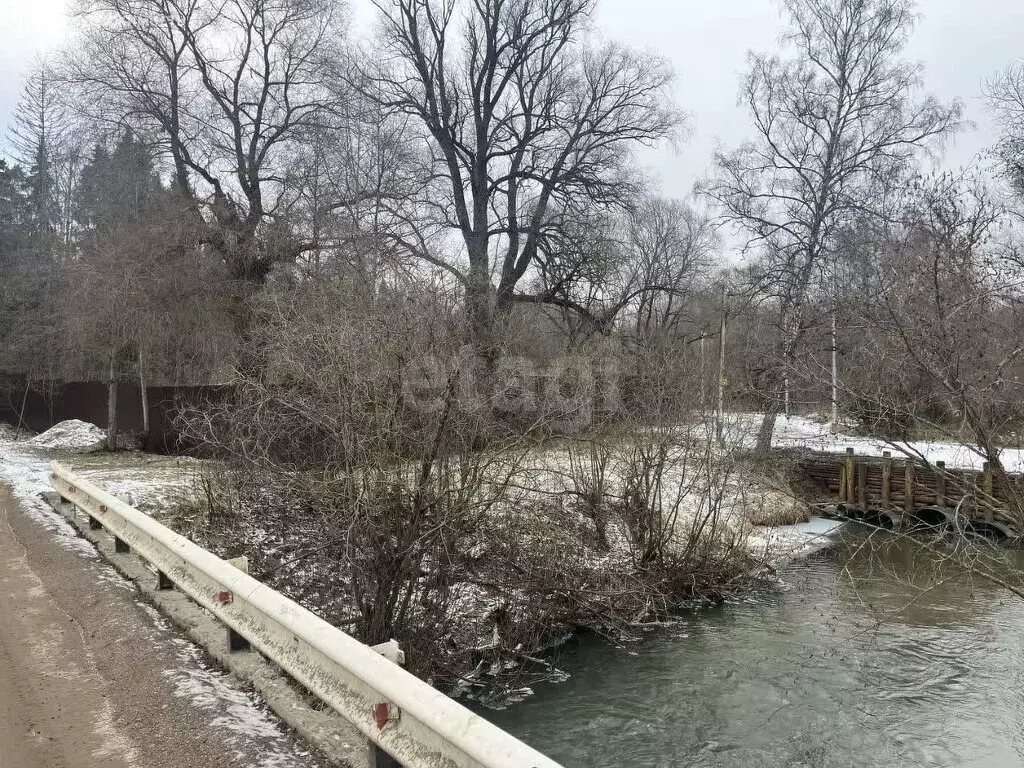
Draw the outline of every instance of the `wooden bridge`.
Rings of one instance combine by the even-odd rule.
[[[901,530],[952,525],[962,530],[998,539],[1019,539],[1024,533],[1024,519],[1012,511],[1020,505],[1010,500],[1024,499],[1024,477],[994,473],[987,462],[981,471],[947,468],[942,460],[929,464],[907,458],[894,459],[889,451],[881,457],[858,457],[851,447],[845,454],[803,453],[798,458],[798,475],[803,481],[805,495],[813,502],[832,504],[839,516]]]

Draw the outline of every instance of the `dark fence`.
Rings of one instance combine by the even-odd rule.
[[[63,382],[35,383],[27,389],[24,376],[0,376],[0,421],[14,425],[20,424],[35,432],[42,432],[60,421],[75,419],[89,422],[105,429],[108,425],[107,408],[108,394],[106,382]],[[149,407],[150,430],[144,437],[144,450],[165,454],[187,454],[195,451],[197,447],[182,437],[174,418],[182,409],[224,401],[232,395],[233,387],[229,385],[206,386],[156,386],[147,388],[146,397]],[[142,393],[137,384],[121,382],[118,389],[118,428],[124,434],[141,434],[143,430]]]

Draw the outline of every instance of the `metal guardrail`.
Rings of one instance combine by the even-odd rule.
[[[475,714],[362,643],[208,551],[54,462],[51,466],[51,483],[63,500],[69,501],[110,532],[122,551],[129,548],[156,568],[163,584],[168,580],[251,644],[407,768],[439,768],[444,765],[465,768],[562,768],[556,763]]]

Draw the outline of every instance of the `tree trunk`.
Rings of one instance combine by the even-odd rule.
[[[494,305],[493,289],[487,270],[486,256],[482,258],[478,257],[471,261],[468,283],[466,287],[466,307],[472,338],[481,350],[487,352],[493,343],[492,333],[493,329]]]
[[[724,403],[726,351],[727,318],[725,306],[726,293],[723,287],[723,302],[720,329],[719,358],[717,384],[716,417],[715,431],[718,442],[723,445],[724,415]]]
[[[150,430],[149,409],[142,351],[140,349],[138,353],[138,361],[140,392],[143,428],[143,447],[147,446]]]
[[[108,450],[112,451],[116,450],[117,444],[117,395],[118,383],[116,375],[116,353],[112,352],[110,358],[108,381],[108,417],[107,446]]]
[[[28,430],[24,420],[25,412],[27,405],[27,398],[30,390],[31,376],[32,370],[26,375],[25,386],[22,399],[21,406],[19,413],[18,424],[15,435],[16,440],[20,438],[20,433],[21,429]]]
[[[755,452],[760,455],[767,454],[771,448],[773,435],[778,413],[778,404],[776,399],[764,415],[759,430]]]

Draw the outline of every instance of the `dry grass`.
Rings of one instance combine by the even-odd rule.
[[[784,491],[770,488],[752,489],[744,493],[740,503],[742,517],[755,526],[780,526],[808,522],[811,517],[809,505]]]

